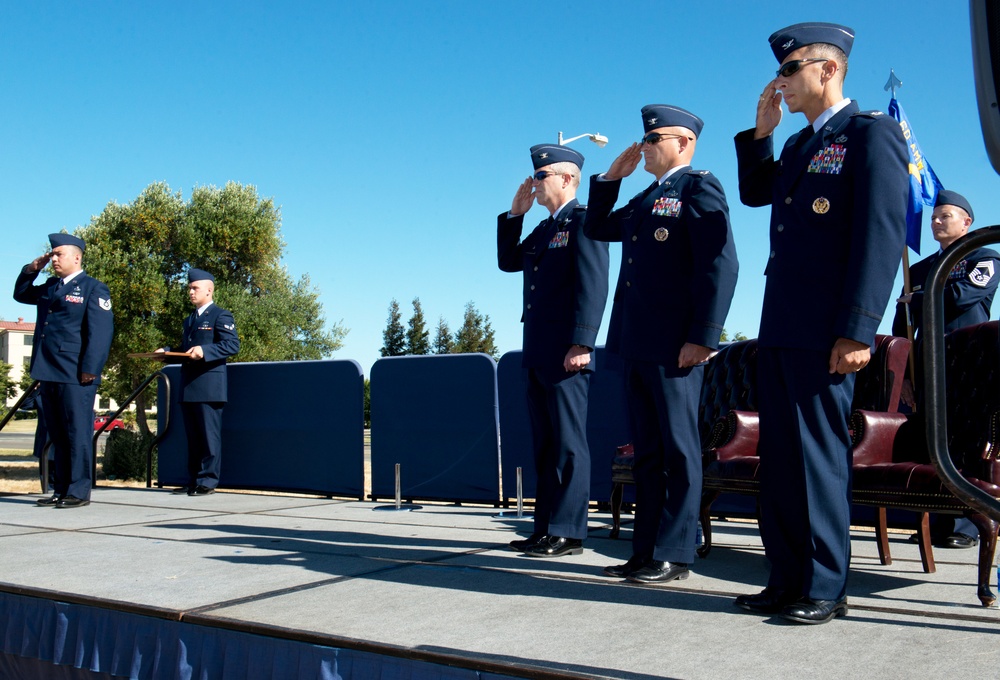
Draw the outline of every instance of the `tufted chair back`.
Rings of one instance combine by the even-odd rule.
[[[945,337],[946,400],[948,416],[948,440],[949,450],[957,467],[969,474],[988,480],[1000,478],[993,469],[999,465],[996,460],[983,461],[991,445],[995,448],[993,428],[1000,410],[1000,352],[998,346],[999,329],[997,320],[957,329]]]
[[[757,412],[756,394],[757,366],[757,339],[750,339],[731,343],[720,349],[719,353],[710,360],[705,370],[699,408],[699,429],[702,442],[708,442],[708,436],[716,422],[733,410]]]

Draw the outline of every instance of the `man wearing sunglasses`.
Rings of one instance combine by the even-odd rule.
[[[587,536],[591,464],[586,429],[590,375],[594,368],[592,354],[607,297],[609,257],[607,245],[590,240],[581,232],[586,210],[576,199],[584,157],[579,153],[562,145],[540,144],[529,149],[535,174],[524,180],[515,194],[510,211],[497,216],[498,265],[505,272],[523,272],[523,364],[531,425],[537,484],[533,534],[527,539],[511,541],[509,548],[533,557],[555,557],[582,553],[582,540]],[[523,219],[535,201],[551,214],[521,241]]]
[[[766,588],[759,594],[739,596],[734,604],[751,612],[781,616],[796,623],[817,624],[847,614],[846,583],[850,558],[850,491],[851,457],[848,423],[856,372],[869,362],[874,337],[890,297],[904,243],[907,196],[907,150],[899,124],[879,111],[863,111],[841,93],[855,32],[837,24],[809,23],[792,25],[770,35],[770,46],[781,67],[757,100],[755,128],[736,135],[741,202],[750,207],[771,206],[770,247],[759,336],[758,375],[761,535],[771,571]],[[802,112],[810,125],[790,137],[776,160],[773,154],[773,132],[782,118],[782,99],[790,112]]]
[[[604,175],[591,177],[589,210],[583,231],[593,239],[622,242],[622,262],[614,306],[617,338],[609,338],[625,361],[625,378],[635,454],[636,508],[631,557],[626,563],[607,567],[603,574],[640,583],[660,584],[687,578],[694,558],[702,477],[701,443],[697,420],[704,365],[716,350],[735,289],[739,267],[722,184],[710,173],[690,166],[704,121],[678,106],[649,105],[641,110],[645,136],[624,151]],[[656,180],[622,207],[613,211],[623,178],[629,176],[644,158],[644,167]]]

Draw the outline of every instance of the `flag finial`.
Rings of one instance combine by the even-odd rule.
[[[891,91],[892,98],[895,98],[895,92],[897,88],[901,88],[903,84],[894,73],[894,69],[890,69],[890,75],[888,80],[884,88],[885,91]]]

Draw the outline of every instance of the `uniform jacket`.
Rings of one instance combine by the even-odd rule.
[[[498,216],[497,238],[499,268],[507,272],[523,272],[523,366],[527,368],[549,369],[561,372],[565,355],[573,344],[594,348],[608,293],[609,252],[607,244],[595,242],[584,235],[582,228],[587,208],[574,199],[554,217],[544,220],[521,242],[523,216],[509,218],[506,212]],[[587,370],[595,369],[594,356]]]
[[[105,284],[83,272],[63,286],[59,277],[51,277],[42,284],[32,285],[38,272],[29,272],[26,265],[19,275],[15,284],[14,299],[20,303],[36,305],[37,315],[29,374],[36,380],[56,383],[79,384],[81,373],[96,375],[95,384],[99,384],[101,373],[108,356],[113,336],[113,317],[109,290]]]
[[[625,359],[648,361],[676,370],[680,348],[687,342],[713,348],[717,347],[734,293],[738,274],[738,261],[724,192],[718,180],[707,171],[697,171],[686,167],[678,170],[659,186],[651,187],[632,198],[625,206],[612,212],[620,190],[621,181],[600,181],[597,176],[591,178],[589,205],[584,232],[593,239],[622,242],[622,268],[616,289],[614,306],[618,336],[610,341]]]
[[[227,388],[226,358],[239,352],[240,343],[232,313],[212,303],[199,318],[196,310],[184,320],[181,346],[179,351],[185,352],[196,346],[201,346],[205,359],[184,361],[181,366],[182,402],[226,402],[228,397]]]
[[[946,333],[963,327],[989,321],[991,306],[1000,278],[1000,254],[988,248],[981,248],[973,251],[957,264],[950,273],[943,292],[945,328]],[[939,260],[941,251],[913,265],[910,270],[913,296],[910,309],[915,335],[919,338],[918,331],[922,328],[923,294],[928,274]],[[907,337],[905,307],[898,303],[893,323],[893,335]]]
[[[908,181],[908,151],[898,122],[878,111],[861,112],[853,101],[835,115],[814,135],[811,126],[788,139],[778,161],[774,161],[771,137],[753,141],[753,130],[741,132],[736,137],[741,202],[750,207],[771,205],[770,249],[759,339],[761,346],[829,351],[839,336],[871,345],[889,300],[904,245]]]

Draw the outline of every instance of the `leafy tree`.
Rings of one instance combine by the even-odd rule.
[[[413,310],[413,314],[409,321],[406,336],[406,354],[415,355],[425,355],[430,353],[430,348],[429,332],[427,328],[419,297],[412,300]]]
[[[454,344],[452,338],[450,329],[443,316],[440,316],[437,327],[433,350],[435,354],[445,354],[452,353]]]
[[[746,340],[749,338],[740,332],[735,332],[732,338],[729,337],[728,332],[724,327],[720,337],[720,342],[725,342],[732,341],[734,342]]]
[[[11,374],[13,367],[11,364],[0,361],[0,414],[6,413],[7,407],[7,400],[18,395],[18,383],[12,379]]]
[[[115,335],[100,392],[122,403],[154,368],[148,361],[129,359],[126,354],[178,345],[183,319],[191,312],[186,292],[186,270],[191,267],[205,268],[216,277],[215,301],[235,314],[242,349],[233,361],[319,359],[340,348],[348,329],[335,322],[327,332],[319,298],[307,275],[294,282],[280,261],[285,245],[280,236],[281,217],[272,200],[259,198],[256,187],[230,182],[224,187],[196,187],[187,203],[164,183],[150,184],[132,203],[121,205],[112,201],[77,234],[88,242],[83,264],[88,273],[105,282],[110,288],[115,315]],[[145,411],[151,392],[136,398],[139,429],[147,432]]]
[[[482,352],[490,355],[495,359],[499,359],[499,351],[495,344],[494,332],[488,315],[480,314],[471,300],[466,306],[462,326],[456,332],[453,353],[461,353]]]
[[[394,297],[389,304],[389,315],[387,321],[387,325],[383,333],[383,346],[380,350],[380,355],[383,357],[404,355],[406,352],[406,337],[405,330],[401,322],[401,316],[398,303]]]

